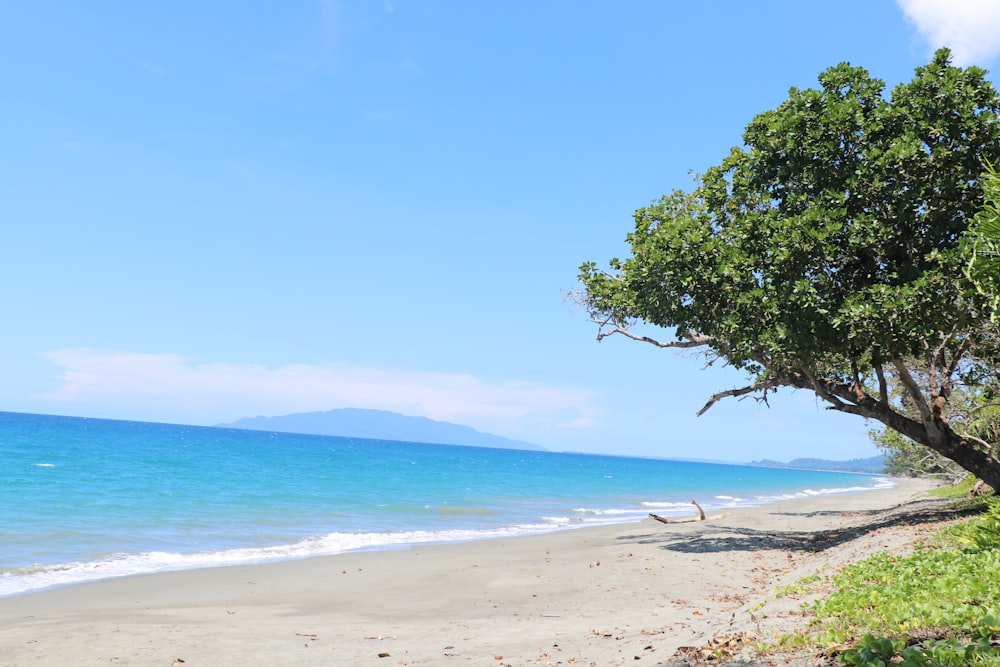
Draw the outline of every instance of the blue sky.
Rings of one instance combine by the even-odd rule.
[[[449,421],[560,450],[732,460],[810,456],[850,458],[875,454],[863,420],[827,412],[806,392],[781,394],[767,408],[751,400],[722,402],[700,418],[694,415],[711,393],[741,384],[742,376],[722,369],[701,370],[700,359],[623,340],[595,341],[596,328],[566,298],[582,262],[625,255],[632,212],[671,190],[692,186],[690,175],[720,161],[755,114],[780,104],[791,86],[814,87],[818,72],[843,60],[865,67],[891,85],[908,79],[939,45],[952,46],[958,62],[994,69],[1000,52],[1000,12],[991,0],[680,2],[467,2],[427,0],[150,2],[0,1],[0,98],[3,332],[0,336],[0,410],[198,424],[343,407],[377,408]]]

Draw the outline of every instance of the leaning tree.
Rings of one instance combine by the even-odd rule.
[[[885,94],[884,84],[863,69],[841,63],[819,75],[819,89],[792,89],[785,103],[752,119],[743,136],[744,144],[699,178],[691,192],[677,191],[635,212],[635,230],[627,237],[632,254],[604,269],[591,262],[581,266],[579,299],[599,327],[598,340],[616,334],[666,348],[696,348],[748,373],[747,385],[712,395],[698,415],[724,397],[752,396],[764,400],[781,386],[812,390],[830,409],[874,420],[956,462],[1000,490],[1000,462],[989,443],[968,432],[950,416],[949,398],[956,387],[990,372],[994,334],[985,300],[968,288],[963,270],[969,264],[959,242],[983,204],[981,173],[1000,153],[1000,99],[982,69],[951,67],[949,51],[943,49],[909,81]],[[636,323],[649,323],[674,333],[665,340],[648,336]]]

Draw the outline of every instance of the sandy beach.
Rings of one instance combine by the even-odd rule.
[[[654,665],[668,662],[680,647],[699,646],[724,633],[753,632],[764,639],[795,626],[801,599],[775,599],[772,590],[811,574],[827,571],[884,549],[902,549],[931,530],[942,502],[925,498],[932,482],[899,479],[894,488],[861,493],[826,496],[733,510],[729,518],[668,525],[654,521],[566,531],[544,535],[351,554],[296,561],[136,576],[0,599],[0,665],[302,665]]]

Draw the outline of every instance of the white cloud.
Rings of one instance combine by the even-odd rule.
[[[896,0],[906,17],[929,44],[932,50],[946,46],[952,50],[955,65],[963,66],[976,65],[985,67],[1000,54],[1000,3],[996,0]]]
[[[140,420],[136,413],[146,409],[150,419],[161,419],[165,407],[178,415],[173,420],[215,424],[245,416],[274,415],[349,407],[379,409],[468,425],[483,431],[525,439],[544,432],[593,426],[598,415],[592,391],[524,381],[490,383],[467,374],[363,368],[339,364],[268,366],[197,361],[178,355],[80,349],[63,349],[44,353],[44,357],[61,368],[59,387],[41,397],[46,401],[101,406],[101,416],[121,415]]]

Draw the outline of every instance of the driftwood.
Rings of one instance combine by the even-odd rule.
[[[691,500],[692,504],[693,504],[697,507],[699,514],[699,520],[705,520],[706,518],[704,511],[700,505],[693,499]]]
[[[976,483],[974,485],[970,491],[969,494],[970,497],[977,497],[985,495],[991,491],[990,487],[981,479],[977,479]]]
[[[710,516],[706,516],[704,510],[693,498],[691,502],[698,510],[698,517],[687,517],[674,519],[663,517],[650,512],[649,517],[665,524],[680,523],[695,522],[707,520],[722,519],[729,517],[731,513],[726,513]]]

